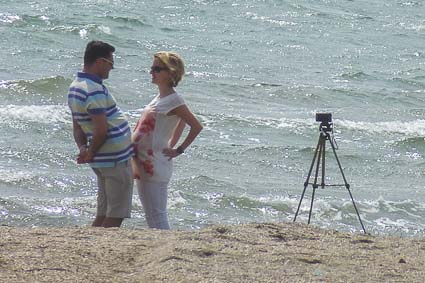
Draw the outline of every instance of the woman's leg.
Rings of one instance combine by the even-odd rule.
[[[168,219],[167,204],[168,182],[149,182],[136,180],[136,181],[141,202],[144,209],[146,220],[148,224],[149,228],[164,229],[170,229]]]

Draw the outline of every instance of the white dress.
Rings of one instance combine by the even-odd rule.
[[[168,182],[172,174],[172,158],[171,160],[162,153],[163,149],[169,147],[169,142],[180,119],[175,115],[167,115],[170,111],[177,107],[185,104],[183,99],[177,92],[163,97],[156,96],[143,110],[132,136],[135,152],[135,164],[142,181],[155,182]]]

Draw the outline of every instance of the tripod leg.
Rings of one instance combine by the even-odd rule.
[[[322,139],[323,137],[323,143],[322,141],[323,146],[322,157],[322,175],[321,184],[321,188],[324,189],[325,185],[325,153],[326,145],[325,147],[326,138],[327,137],[322,134],[321,135]]]
[[[340,162],[338,156],[337,156],[335,147],[329,134],[330,133],[326,133],[327,137],[330,143],[335,157],[339,168],[345,184],[346,186],[349,185],[347,181]]]
[[[316,159],[318,155],[318,151],[321,144],[321,142],[320,137],[316,147],[313,159],[312,160],[311,164],[306,180],[304,184],[304,188],[299,202],[297,210],[295,214],[293,222],[295,222],[303,199],[306,191],[307,186],[308,186],[311,175],[315,162]]]
[[[320,144],[317,162],[316,166],[315,179],[314,177],[313,188],[312,197],[310,207],[308,222],[309,225],[310,223],[313,207],[313,204],[314,200],[315,192],[318,187],[317,181],[319,172],[321,158],[323,157],[324,152],[323,150],[325,146],[325,140],[321,135],[319,141]]]
[[[356,212],[360,223],[365,234],[367,234],[367,233],[363,224],[358,210],[349,187],[347,187],[347,189],[349,193],[351,199]]]
[[[317,188],[313,187],[312,197],[310,207],[308,222],[309,225],[310,223],[312,213],[314,198],[316,189]]]
[[[340,171],[344,181],[345,186],[348,191],[354,207],[360,223],[365,234],[367,233],[364,226],[362,221],[358,210],[351,192],[350,190],[350,186],[347,181],[340,162],[338,157],[336,153],[335,147],[330,137],[329,133],[327,133],[327,136],[329,140],[335,157]]]

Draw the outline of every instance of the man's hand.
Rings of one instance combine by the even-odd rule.
[[[79,147],[80,151],[80,152],[77,158],[77,162],[78,164],[82,164],[91,162],[94,156],[93,152],[89,151],[86,145]]]

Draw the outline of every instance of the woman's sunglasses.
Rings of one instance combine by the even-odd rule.
[[[166,67],[152,66],[151,69],[152,72],[156,73],[160,73],[161,71],[168,70],[168,68]]]

